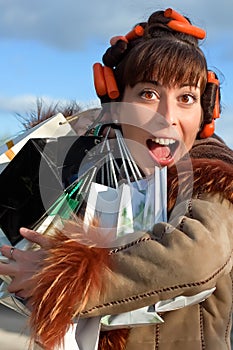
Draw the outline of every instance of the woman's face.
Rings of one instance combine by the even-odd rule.
[[[187,85],[179,87],[165,87],[156,82],[141,82],[132,87],[127,86],[125,90],[122,102],[124,102],[128,105],[132,105],[140,112],[131,114],[122,112],[118,118],[122,126],[123,135],[127,142],[133,156],[140,166],[146,168],[156,164],[162,166],[171,166],[190,150],[193,144],[200,127],[202,111],[201,105],[200,86],[191,86]],[[145,172],[151,172],[150,170]]]

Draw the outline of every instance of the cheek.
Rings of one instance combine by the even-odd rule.
[[[121,127],[123,135],[125,139],[138,139],[138,134],[136,130],[135,132],[135,127],[132,126],[127,124],[121,123]]]
[[[148,132],[142,128],[139,127],[126,124],[121,124],[122,132],[123,135],[125,139],[133,140],[136,142],[145,146],[146,144],[145,140],[148,138]]]
[[[187,149],[190,150],[196,138],[196,136],[199,131],[201,120],[201,116],[198,120],[198,118],[194,118],[194,120],[190,122],[185,123],[183,126],[183,132],[184,140],[183,140]]]
[[[121,128],[124,139],[131,139],[133,138],[133,134],[131,128],[125,124],[121,124]]]

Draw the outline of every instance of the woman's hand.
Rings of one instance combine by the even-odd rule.
[[[3,256],[7,257],[9,259],[9,263],[0,263],[0,275],[6,275],[10,276],[12,280],[8,287],[8,291],[15,294],[18,297],[27,299],[31,296],[31,292],[34,286],[32,284],[31,277],[39,270],[41,263],[46,256],[45,248],[49,248],[51,244],[51,241],[48,237],[26,228],[21,228],[20,233],[24,238],[33,243],[39,245],[39,250],[29,250],[25,251],[6,245],[2,246],[0,250]]]

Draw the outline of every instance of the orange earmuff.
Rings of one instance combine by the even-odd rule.
[[[96,63],[93,65],[94,83],[95,89],[98,96],[101,97],[108,95],[110,99],[114,99],[118,98],[120,94],[116,83],[113,71],[110,67],[104,66],[103,67],[101,63]]]
[[[215,104],[213,112],[212,119],[211,123],[207,124],[205,124],[202,130],[199,134],[200,137],[203,138],[207,138],[213,135],[215,130],[215,119],[219,118],[220,116],[220,110],[219,91],[219,80],[215,78],[215,73],[211,71],[208,71],[208,77],[207,82],[210,83],[216,84],[218,88],[216,92]]]
[[[128,42],[144,35],[144,28],[140,25],[136,25],[133,29],[124,36],[116,36],[111,38],[110,41],[111,46],[115,45],[118,40],[122,40],[128,43]]]
[[[93,66],[94,84],[96,92],[98,96],[105,96],[107,93],[107,89],[105,80],[104,76],[103,67],[101,64],[102,63],[95,63]]]
[[[204,139],[205,138],[211,137],[214,133],[215,129],[215,123],[213,118],[211,122],[212,123],[206,124],[205,124],[202,130],[199,134],[200,138]]]
[[[110,99],[114,99],[118,98],[120,94],[117,86],[112,68],[106,66],[102,66],[101,63],[96,63],[93,65],[94,83],[95,89],[98,96],[101,97],[108,95]],[[143,36],[144,32],[144,28],[140,25],[136,25],[133,29],[124,36],[116,36],[110,39],[111,46],[116,45],[117,41],[122,40],[127,43],[132,40],[137,38]]]
[[[110,99],[115,99],[119,97],[119,92],[114,75],[113,70],[109,67],[105,66],[103,67],[105,82],[106,82],[107,92]]]
[[[208,71],[208,83],[212,83],[216,85],[217,85],[218,88],[216,94],[215,105],[213,113],[213,119],[216,119],[220,117],[220,112],[219,89],[219,80],[215,78],[215,73],[211,71]]]
[[[206,32],[202,29],[198,27],[194,26],[183,16],[172,9],[168,8],[169,9],[165,10],[164,15],[167,18],[171,18],[173,19],[169,22],[168,22],[167,26],[175,31],[176,31],[190,35],[197,38],[198,39],[204,39],[206,35]]]

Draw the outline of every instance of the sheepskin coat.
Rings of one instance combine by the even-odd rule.
[[[230,350],[230,340],[232,305],[232,273],[233,223],[233,153],[220,139],[213,138],[203,141],[197,141],[190,153],[193,170],[193,181],[190,189],[190,174],[186,168],[186,159],[182,160],[179,171],[179,179],[175,168],[169,169],[168,185],[169,223],[157,223],[151,232],[143,232],[140,238],[131,243],[111,250],[91,247],[66,240],[63,232],[57,235],[57,247],[49,251],[50,255],[43,269],[36,277],[37,288],[32,299],[34,308],[32,312],[31,323],[34,334],[40,338],[46,349],[52,349],[54,345],[62,343],[62,339],[74,315],[78,315],[83,318],[118,314],[155,304],[159,301],[184,296],[189,297],[213,288],[214,290],[210,296],[196,304],[159,314],[165,322],[154,325],[138,326],[130,326],[124,329],[111,330],[103,327],[100,334],[99,350]],[[60,298],[59,284],[54,283],[54,277],[67,267],[69,261],[70,279],[63,281],[63,302]],[[43,295],[49,290],[47,296],[43,302]],[[48,317],[53,312],[53,319]]]

